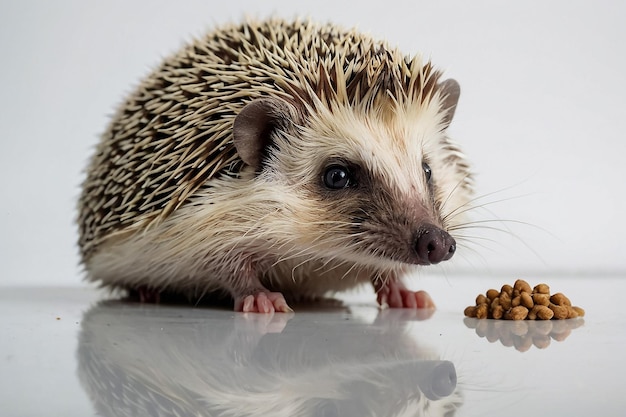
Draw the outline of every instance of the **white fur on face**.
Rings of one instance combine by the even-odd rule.
[[[287,178],[286,182],[307,178],[311,181],[318,180],[311,175],[318,175],[323,165],[334,159],[353,163],[360,166],[373,178],[384,183],[374,185],[377,189],[388,192],[393,199],[421,204],[428,213],[439,218],[445,218],[447,213],[466,203],[471,192],[465,184],[469,175],[465,166],[458,166],[455,161],[465,159],[447,137],[444,116],[440,110],[439,95],[435,96],[427,102],[382,102],[377,110],[367,110],[339,105],[330,109],[322,107],[308,120],[308,124],[298,137],[292,138],[281,146],[280,165]],[[435,194],[431,196],[422,163],[427,163],[431,168]],[[433,197],[438,206],[433,208]],[[436,217],[430,222],[438,223]]]

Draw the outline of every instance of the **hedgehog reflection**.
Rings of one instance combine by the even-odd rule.
[[[451,362],[439,360],[435,353],[418,345],[406,332],[407,321],[399,320],[403,311],[388,311],[373,324],[358,320],[343,310],[328,311],[328,319],[314,320],[304,311],[294,315],[234,315],[230,312],[158,306],[140,306],[107,301],[87,312],[83,320],[78,353],[80,379],[100,415],[105,416],[452,416],[463,401],[456,385],[455,367]]]

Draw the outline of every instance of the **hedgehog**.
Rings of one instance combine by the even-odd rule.
[[[329,23],[273,18],[221,26],[182,47],[147,76],[119,107],[89,163],[78,204],[79,246],[86,279],[112,289],[124,289],[145,301],[156,301],[169,294],[191,301],[229,299],[237,311],[267,313],[292,311],[289,305],[300,300],[314,300],[368,283],[372,284],[380,306],[399,308],[434,307],[426,291],[410,291],[404,281],[416,268],[449,260],[456,251],[455,232],[461,229],[473,189],[470,167],[462,150],[447,134],[461,91],[455,79],[442,79],[442,73],[418,54],[411,56],[354,29],[347,30]]]

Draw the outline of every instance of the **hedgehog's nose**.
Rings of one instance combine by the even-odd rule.
[[[416,235],[415,248],[418,259],[418,263],[423,265],[434,264],[450,259],[454,255],[456,248],[456,242],[447,232],[431,224],[427,224],[420,227]]]

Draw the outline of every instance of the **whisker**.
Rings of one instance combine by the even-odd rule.
[[[491,247],[485,244],[479,242],[479,240],[488,241],[486,242],[493,243],[499,243],[495,240],[494,240],[486,238],[474,237],[469,237],[471,238],[462,239],[462,241],[464,248],[470,249],[470,245],[477,246],[483,249],[495,252],[495,250]]]
[[[523,245],[539,259],[544,265],[548,265],[544,258],[523,239],[517,234],[507,228],[502,229],[497,227],[491,226],[478,225],[474,226],[470,224],[463,227],[462,230],[471,229],[480,229],[496,231],[502,233],[506,234],[512,237]]]
[[[531,227],[546,233],[556,238],[558,238],[546,229],[531,223],[526,222],[518,220],[510,219],[488,219],[471,221],[463,223],[456,224],[448,229],[450,231],[462,230],[467,227],[475,224],[496,223],[502,223],[506,228],[506,223],[517,224],[526,226]],[[506,230],[511,231],[507,227]]]
[[[480,251],[474,248],[469,246],[465,246],[464,249],[471,251],[475,256],[475,257],[479,259],[483,265],[483,266],[488,267],[489,265],[487,261]],[[484,245],[479,244],[475,242],[470,242],[473,244],[487,250],[492,250],[492,249]],[[462,256],[462,259],[472,265],[471,259],[475,259],[466,256]]]
[[[481,240],[490,242],[495,243],[497,243],[497,240],[490,238],[482,236],[462,235],[455,234],[454,236],[455,240],[460,241],[466,241]]]
[[[470,176],[471,178],[471,174],[468,173],[462,178],[458,181],[443,201],[441,205],[441,207],[445,207],[445,206],[453,195],[455,195],[456,191],[461,185],[465,184],[465,182]]]
[[[357,263],[353,263],[347,271],[341,276],[340,280],[342,280],[346,278],[358,265]]]
[[[492,192],[472,199],[446,214],[443,218],[444,221],[449,220],[453,216],[458,216],[473,210],[484,209],[485,207],[504,202],[510,201],[527,197],[532,194],[526,194],[504,198],[492,201],[487,202],[477,205],[472,204],[486,197],[494,194],[497,192]]]

